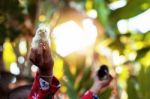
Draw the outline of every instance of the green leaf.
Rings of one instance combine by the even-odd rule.
[[[109,99],[111,95],[112,89],[113,88],[109,88],[105,90],[105,91],[98,95],[100,98],[101,99]]]
[[[138,95],[138,90],[137,92],[136,86],[138,83],[137,79],[133,76],[130,76],[127,81],[127,87],[128,99],[140,99]]]
[[[141,49],[137,51],[137,55],[136,60],[138,60],[142,58],[147,54],[150,49],[150,46],[148,46],[146,47]]]
[[[82,89],[88,87],[86,86],[92,82],[92,81],[90,77],[92,72],[91,71],[91,67],[86,68],[82,69],[82,74],[83,72],[82,77],[78,85],[77,91],[80,92]],[[80,75],[79,74],[79,76],[80,76]]]
[[[73,88],[73,84],[72,86],[69,82],[65,82],[64,80],[64,85],[67,86],[67,93],[70,98],[68,99],[78,99],[77,96],[78,98],[77,94],[77,91]]]
[[[150,0],[128,0],[128,2],[126,6],[121,8],[114,11],[112,11],[112,14],[111,12],[110,17],[114,24],[116,24],[117,21],[121,19],[127,19],[135,16],[143,12],[149,8],[149,7],[144,9],[144,8],[141,7],[145,4],[150,4]]]
[[[64,73],[68,81],[68,83],[71,83],[69,84],[74,85],[75,79],[75,78],[72,74],[69,68],[69,65],[65,65],[64,68]]]
[[[113,29],[110,24],[109,21],[109,14],[110,12],[107,6],[106,7],[106,3],[105,0],[94,0],[94,9],[96,9],[98,15],[98,19],[101,24],[105,27],[106,31],[106,32],[108,35],[109,36],[113,38],[115,38],[115,36],[116,36],[114,31],[113,30]]]

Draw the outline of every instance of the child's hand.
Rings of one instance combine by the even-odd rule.
[[[113,78],[109,73],[108,79],[104,80],[99,80],[97,76],[94,78],[94,82],[90,90],[94,93],[97,94],[98,93],[104,88],[108,87]]]
[[[35,65],[39,67],[39,70],[42,75],[51,75],[52,74],[53,66],[54,62],[51,55],[50,49],[47,43],[45,42],[41,42],[38,46],[37,48],[31,48],[31,51],[29,57],[30,61]]]

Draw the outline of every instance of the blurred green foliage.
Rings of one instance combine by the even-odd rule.
[[[150,67],[147,68],[147,69],[142,66],[140,71],[138,75],[137,76],[133,76],[131,75],[127,81],[128,87],[127,86],[128,99],[134,99],[132,98],[139,99],[149,99],[150,95],[149,92],[150,94],[150,84],[149,86],[150,81],[149,77],[150,73]]]
[[[73,67],[69,66],[66,62],[64,65],[64,69],[65,79],[67,80],[63,80],[64,85],[67,87],[67,93],[69,97],[69,99],[78,99],[82,96],[85,91],[89,89],[92,84],[93,81],[91,77],[92,70],[91,72],[91,67],[86,67],[85,64],[81,64],[80,66],[77,66],[75,74],[72,74],[71,72],[71,68]]]

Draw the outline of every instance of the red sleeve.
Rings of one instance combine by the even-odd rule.
[[[52,83],[50,86],[49,82],[48,82],[43,79],[39,77],[39,73],[37,73],[33,83],[31,91],[29,96],[28,99],[43,99],[47,97],[53,97],[56,92],[60,87],[60,84],[58,80],[56,79],[58,78],[53,77],[52,79]]]
[[[82,97],[81,99],[93,99],[93,92],[89,91],[87,91]]]

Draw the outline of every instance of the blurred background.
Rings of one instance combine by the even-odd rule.
[[[39,24],[43,23],[47,25],[51,31],[50,38],[53,41],[51,46],[53,57],[55,62],[53,71],[55,76],[60,80],[62,86],[58,92],[58,99],[79,99],[85,91],[91,87],[93,80],[93,75],[102,63],[109,66],[110,72],[114,78],[109,88],[107,89],[99,95],[101,99],[149,99],[150,97],[150,33],[150,0],[0,0],[0,98],[5,99],[8,94],[10,95],[17,88],[25,86],[30,90],[34,75],[38,68],[30,63],[28,56],[32,39]]]

